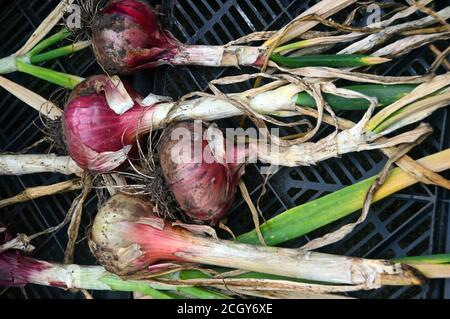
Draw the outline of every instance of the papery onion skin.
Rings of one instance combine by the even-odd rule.
[[[244,167],[242,163],[219,163],[216,161],[205,162],[205,156],[212,158],[212,153],[207,140],[202,135],[202,162],[177,163],[176,159],[172,158],[172,150],[180,145],[179,143],[187,143],[187,150],[190,144],[192,159],[193,160],[195,138],[194,129],[194,122],[182,122],[173,125],[166,129],[159,144],[159,151],[161,167],[166,181],[183,212],[197,222],[207,222],[213,225],[220,221],[229,211],[235,198],[240,178],[244,172]],[[172,139],[172,133],[179,129],[184,129],[191,133],[191,140],[186,140],[184,135],[180,140]]]
[[[107,76],[99,75],[90,77],[78,85],[71,94],[65,107],[64,115],[62,119],[64,132],[67,146],[70,155],[73,159],[81,168],[97,173],[104,173],[102,165],[93,164],[91,151],[101,154],[107,152],[115,152],[119,151],[128,145],[136,145],[136,133],[147,130],[145,126],[141,121],[143,117],[144,113],[152,111],[151,107],[143,107],[136,103],[131,109],[121,115],[116,114],[108,105],[105,95],[101,90],[104,81],[108,81]],[[128,87],[127,89],[132,97],[138,95]],[[117,167],[122,163],[118,163]]]
[[[98,61],[105,70],[112,74],[119,74],[123,75],[130,74],[142,68],[149,67],[154,67],[166,63],[176,54],[181,43],[177,40],[168,31],[161,29],[157,15],[146,1],[138,0],[112,0],[107,3],[96,16],[92,28],[92,38],[94,50]]]

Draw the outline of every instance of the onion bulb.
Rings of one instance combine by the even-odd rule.
[[[160,164],[166,181],[181,209],[195,221],[208,222],[215,225],[229,211],[233,203],[236,193],[240,178],[244,173],[244,165],[238,161],[236,157],[229,161],[218,158],[213,153],[205,133],[204,126],[199,125],[196,130],[194,122],[182,122],[173,125],[166,129],[159,143]],[[200,152],[196,155],[196,145]]]
[[[92,27],[92,39],[94,51],[98,61],[108,73],[124,75],[129,74],[141,69],[156,67],[162,64],[184,65],[188,64],[195,65],[220,66],[258,65],[264,63],[265,49],[255,47],[237,46],[217,46],[186,45],[177,40],[170,32],[161,28],[157,15],[145,0],[111,0],[95,15]]]
[[[138,95],[127,86],[126,91],[128,95],[117,91],[117,87],[108,76],[92,76],[79,84],[72,92],[66,104],[62,121],[67,147],[71,157],[82,168],[97,173],[109,172],[122,164],[127,158],[128,154],[136,143],[136,136],[150,130],[142,121],[145,114],[153,111],[151,107],[143,107],[133,100],[126,97],[138,98]],[[117,114],[110,105],[119,105],[125,103],[132,107],[122,114]]]
[[[152,9],[145,1],[135,0],[114,0],[108,2],[104,8],[96,15],[93,26],[92,42],[97,59],[107,72],[115,74],[128,74],[140,68],[147,67],[153,67],[161,64],[175,54],[177,49],[180,44],[170,33],[161,28],[156,14]]]

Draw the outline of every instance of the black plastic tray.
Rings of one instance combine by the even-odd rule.
[[[448,252],[450,248],[449,218],[450,204],[450,193],[436,187],[419,184],[400,192],[374,205],[366,222],[358,227],[354,232],[342,241],[323,250],[330,252],[370,258],[386,258]],[[222,44],[254,31],[278,29],[317,1],[273,0],[164,0],[150,2],[154,5],[161,5],[162,21],[181,41],[193,44]],[[265,214],[265,218],[269,218],[289,208],[324,195],[378,173],[386,159],[379,151],[345,155],[341,158],[328,160],[315,167],[284,168],[269,179],[268,190],[261,207]],[[171,96],[175,98],[191,91],[206,90],[208,81],[221,76],[241,73],[238,69],[217,69],[197,67],[161,67],[156,70],[143,72],[130,79],[142,94],[152,91],[158,94]],[[59,1],[0,0],[0,56],[5,56],[16,51]],[[18,151],[40,139],[43,135],[38,128],[42,127],[37,113],[4,91],[0,89],[0,151]],[[0,210],[0,222],[7,224],[14,231],[31,234],[57,224],[62,220],[76,194],[65,194],[40,199]],[[439,280],[422,287],[390,287],[354,295],[365,298],[450,298],[450,281]],[[450,115],[447,108],[436,113],[428,120],[435,129],[434,134],[412,153],[417,158],[450,147]],[[433,61],[433,57],[427,48],[414,51],[401,59],[389,64],[383,73],[393,75],[422,74]],[[20,192],[26,187],[48,184],[67,179],[51,173],[20,177],[10,177],[0,176],[0,198],[8,197]],[[38,238],[34,243],[37,247],[34,256],[51,261],[61,261],[67,239],[66,228],[56,233]],[[88,50],[87,51],[70,59],[63,59],[47,65],[67,72],[86,76],[101,72]],[[25,293],[29,298],[78,298],[83,296],[62,290],[36,286],[28,286],[24,289],[8,289],[0,298],[23,298]],[[240,197],[236,201],[228,225],[238,234],[253,228],[249,210]],[[55,93],[56,87],[22,74],[7,76],[46,97],[62,98],[63,92]],[[260,195],[262,180],[258,165],[249,165],[244,179],[254,200]],[[286,244],[291,247],[297,247],[308,240],[355,219],[356,215]],[[84,239],[77,245],[75,263],[90,264],[95,262],[88,249]],[[93,195],[86,203],[83,224],[87,225],[98,207]],[[129,293],[93,292],[94,298],[130,298]],[[448,47],[448,42],[437,43],[442,48]],[[34,152],[46,152],[46,147],[40,147]],[[329,134],[329,130],[323,129],[319,135]],[[235,119],[224,122],[237,124]],[[232,88],[239,91],[245,87]]]

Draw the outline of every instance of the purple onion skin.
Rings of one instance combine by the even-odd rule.
[[[101,83],[107,79],[104,75],[90,77],[81,83],[73,90],[65,107],[63,119],[63,127],[67,146],[69,153],[72,158],[81,168],[97,173],[105,173],[97,170],[89,162],[89,149],[98,153],[109,152],[115,152],[123,149],[125,145],[136,145],[136,135],[143,127],[142,120],[144,112],[152,112],[152,107],[143,107],[136,103],[133,108],[121,115],[116,114],[108,105],[105,95],[102,91],[98,92],[97,89]],[[138,96],[133,90],[126,85],[126,88],[132,97]],[[136,147],[129,153],[130,157],[136,155]]]
[[[0,287],[22,287],[29,283],[29,279],[31,275],[51,267],[49,264],[35,260],[35,259],[23,256],[19,252],[13,251],[7,251],[0,253]],[[12,239],[11,234],[6,231],[0,234],[0,245],[5,243]],[[4,226],[0,224],[0,228]]]
[[[92,28],[92,33],[93,47],[98,61],[105,70],[110,74],[128,75],[140,69],[156,67],[156,66],[167,63],[177,52],[181,44],[171,33],[161,28],[157,15],[146,1],[140,0],[111,0],[106,5],[96,16]]]
[[[20,255],[18,252],[10,251],[0,253],[0,286],[5,287],[22,287],[30,282],[29,278],[34,274],[36,274],[46,269],[51,268],[51,264],[33,259],[25,256]]]
[[[180,142],[179,140],[170,140],[173,130],[181,128],[188,129],[193,137],[194,127],[194,122],[181,122],[170,127],[166,130],[159,144],[159,150],[161,166],[165,179],[176,199],[181,209],[196,222],[207,223],[214,225],[222,219],[229,211],[235,198],[239,181],[244,172],[244,168],[243,164],[233,163],[226,163],[222,164],[217,162],[209,163],[204,161],[201,163],[177,163],[173,161],[171,153],[173,148]],[[211,155],[211,150],[206,139],[202,139],[202,146],[203,154]],[[182,143],[190,143],[191,147],[191,154],[194,154],[194,141],[181,139]]]

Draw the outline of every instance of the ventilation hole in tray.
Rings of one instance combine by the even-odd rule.
[[[359,211],[351,216],[345,217],[347,218],[340,219],[331,223],[327,224],[322,227],[311,232],[307,234],[310,239],[315,238],[317,238],[325,235],[331,232],[335,231],[341,227],[349,223],[352,223],[356,221],[360,213]],[[334,249],[338,246],[336,245],[331,245],[333,246],[326,247],[328,252],[334,251]]]
[[[196,32],[194,28],[192,27],[190,22],[185,18],[186,14],[185,13],[181,11],[180,7],[177,4],[175,7],[174,14],[175,18],[178,23],[176,24],[177,28],[182,32],[180,33],[175,33],[176,36],[181,40],[180,36],[184,36],[183,32],[185,32],[188,37],[192,37],[195,33]]]
[[[32,235],[45,229],[46,227],[42,222],[39,216],[37,211],[34,207],[30,207],[20,204],[15,207],[14,210],[16,214],[11,222],[11,230],[15,233],[23,233],[27,235]],[[36,247],[40,247],[45,239],[43,235],[34,239],[32,243]]]
[[[377,234],[373,236],[368,240],[352,254],[355,256],[363,256],[365,255],[379,244],[383,239],[383,237],[379,234]]]
[[[345,250],[349,250],[356,245],[357,245],[371,234],[375,229],[374,225],[371,223],[359,227],[348,236],[344,240],[341,245]]]
[[[423,255],[428,254],[430,242],[428,236],[427,238],[423,240],[417,245],[409,251],[408,251],[407,255],[410,256],[419,256]]]
[[[315,175],[312,170],[312,168],[308,167],[304,166],[306,167],[301,167],[294,169],[290,172],[290,175],[294,181],[302,181],[319,182],[319,181]]]
[[[231,35],[233,40],[237,39],[252,31],[247,25],[246,21],[242,18],[236,8],[236,7],[232,6],[230,10],[229,14],[224,15],[221,19],[225,27]]]
[[[369,171],[372,167],[366,157],[364,153],[356,152],[351,155],[355,158],[355,159],[361,166],[365,171]]]
[[[406,290],[399,295],[398,298],[401,299],[411,299],[415,298],[419,295],[423,294],[425,289],[424,287],[420,286],[412,286],[407,288],[406,289]]]
[[[50,198],[46,200],[45,201],[46,206],[49,206],[49,211],[53,211],[54,213],[55,214],[51,214],[51,218],[49,217],[47,217],[49,222],[50,222],[55,225],[59,223],[63,220],[64,216],[61,211],[60,206],[56,204],[59,198],[58,197],[60,196],[54,198]]]
[[[192,6],[195,6],[195,2],[197,1],[191,1],[179,0],[177,5],[176,5],[179,10],[187,15],[190,19],[186,18],[191,22],[189,22],[192,27],[197,30],[203,26],[204,24],[202,20],[199,12]]]
[[[386,227],[391,233],[403,225],[413,216],[419,212],[425,207],[427,203],[419,202],[403,202],[403,205],[400,207],[396,205],[395,206],[391,206],[385,209],[383,213],[393,216],[397,215]]]
[[[373,204],[372,207],[375,210],[380,212],[378,216],[381,221],[385,221],[387,218],[392,217],[392,215],[400,209],[406,204],[405,201],[399,200],[395,200],[391,198],[388,198],[381,202]],[[390,203],[388,204],[386,206],[386,203]]]
[[[396,257],[397,257],[395,251],[391,248],[388,249],[379,256],[379,258],[386,259],[392,259]]]
[[[275,216],[284,211],[284,209],[282,205],[277,198],[273,193],[274,192],[271,192],[264,196],[265,197],[270,198],[270,201],[268,203],[262,202],[265,203],[260,205],[260,206],[263,213],[263,216],[267,219],[271,218]],[[253,202],[256,203],[256,201]]]
[[[13,196],[17,194],[23,190],[23,187],[19,184],[19,180],[17,177],[13,176],[5,176],[7,175],[0,177],[3,179],[4,185],[8,185],[8,187],[0,187],[0,198],[4,199]]]
[[[213,29],[217,35],[218,39],[212,36],[211,32],[207,32],[205,35],[208,40],[211,44],[215,44],[220,45],[220,44],[228,42],[233,40],[232,37],[228,36],[228,33],[224,31],[224,29],[221,25],[220,23],[216,23],[213,27]]]
[[[269,21],[273,18],[273,15],[277,16],[278,15],[283,11],[283,7],[280,3],[279,1],[268,1],[267,3],[266,1],[266,6],[270,7],[271,11],[270,13],[269,20],[266,21]]]
[[[378,150],[374,150],[372,151],[366,152],[367,156],[370,156],[376,164],[377,163],[384,162],[386,158],[383,154],[383,153]]]
[[[264,29],[264,25],[266,24],[266,21],[271,21],[268,19],[264,19],[268,14],[265,9],[260,2],[256,2],[254,1],[250,2],[245,0],[238,0],[236,3],[236,12],[242,17],[245,22],[245,26],[253,32]],[[255,12],[256,10],[260,17],[262,16],[264,21],[261,21]]]
[[[349,179],[339,163],[340,159],[336,159],[334,158],[326,161],[328,165],[332,168],[333,172],[338,179],[340,183],[344,185],[348,185],[352,184],[352,181]]]
[[[207,1],[206,4],[211,8],[213,12],[215,12],[219,11],[222,6],[219,2],[218,0],[215,0],[211,1]]]
[[[288,10],[286,10],[291,16],[291,18],[294,18],[304,11],[316,4],[320,2],[320,0],[310,0],[308,1],[290,1],[286,2],[286,6],[284,7]]]
[[[412,67],[417,74],[425,74],[427,71],[427,67],[429,66],[425,66],[423,61],[421,60],[417,60],[412,63]]]
[[[255,165],[247,165],[245,168],[245,174],[243,177],[243,179],[247,188],[250,193],[261,186],[264,180],[262,179],[266,177],[266,176],[262,177],[257,170]]]
[[[2,50],[7,54],[12,54],[23,45],[28,38],[34,30],[25,19],[25,18],[13,14],[6,20],[10,21],[5,21],[1,24],[5,27],[2,30],[2,34],[9,36],[2,39]],[[23,38],[18,35],[24,35]]]
[[[371,296],[368,298],[387,299],[391,298],[392,295],[398,292],[401,288],[402,287],[390,286],[383,286],[383,287],[372,292],[361,292],[360,295],[358,294],[362,298],[367,298],[368,294],[369,295]]]
[[[19,133],[20,135],[13,136],[12,134],[8,142],[9,146],[8,151],[17,152],[21,152],[25,148],[31,145],[35,141],[42,138],[42,134],[32,123],[31,119],[28,124],[25,128],[20,128],[23,130]]]
[[[404,249],[408,247],[413,243],[420,237],[426,233],[430,231],[430,225],[431,219],[428,217],[422,222],[412,230],[409,232],[404,236],[402,238],[398,243],[401,248]]]
[[[52,242],[50,241],[46,242],[43,246],[40,247],[38,253],[38,257],[47,260],[55,262],[59,262],[63,259],[64,255],[64,251],[65,247],[61,246],[61,242],[55,237]]]
[[[288,190],[288,195],[293,198],[295,198],[294,202],[295,202],[296,205],[301,205],[306,203],[318,192],[315,190],[302,190],[299,196],[298,194],[299,188],[298,190],[297,188],[295,193],[294,190],[295,188]]]
[[[44,2],[38,1],[31,5],[31,9],[32,9],[34,13],[37,13],[37,15],[40,20],[44,20],[53,10],[57,4],[57,1],[48,1]]]
[[[326,169],[323,164],[319,163],[316,167],[315,165],[315,169],[325,183],[330,184],[336,184],[336,182]]]
[[[196,6],[198,10],[207,22],[213,17],[213,15],[210,10],[210,9],[207,8],[207,4],[212,3],[214,2],[210,1],[206,2],[202,1],[189,1],[189,4],[192,5]]]
[[[345,154],[341,159],[341,166],[347,169],[347,170],[353,177],[355,181],[356,181],[362,178],[362,173],[354,163],[355,162],[350,159],[353,157],[353,154]]]

